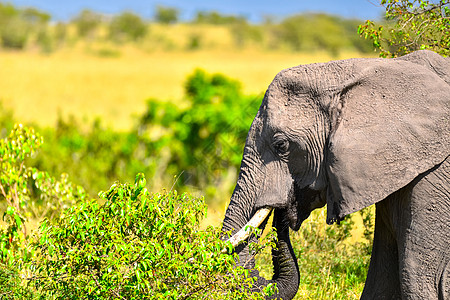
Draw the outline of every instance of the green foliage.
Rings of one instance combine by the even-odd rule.
[[[74,185],[68,181],[67,174],[63,174],[60,180],[56,180],[47,173],[29,166],[29,158],[33,156],[44,140],[31,128],[24,127],[20,124],[16,124],[10,134],[5,138],[0,140],[0,213],[2,217],[0,224],[0,287],[0,299],[31,299],[32,291],[25,286],[20,275],[23,271],[23,263],[31,258],[34,250],[28,246],[29,234],[27,229],[35,222],[45,217],[51,218],[57,213],[78,201],[84,200],[85,196],[83,189]]]
[[[172,24],[177,22],[178,21],[179,11],[178,9],[171,7],[167,7],[159,5],[156,8],[155,18],[156,22],[158,22],[164,24]]]
[[[28,24],[21,19],[16,17],[7,20],[2,29],[1,36],[2,46],[6,48],[17,49],[21,49],[25,48],[26,43],[28,39],[29,35],[30,28],[29,28]]]
[[[235,267],[235,257],[221,252],[227,245],[219,238],[220,230],[209,227],[205,232],[198,229],[200,222],[206,211],[206,206],[202,198],[194,198],[186,194],[179,195],[172,191],[154,194],[149,193],[145,187],[146,181],[143,175],[137,175],[134,185],[115,183],[108,192],[100,193],[100,199],[105,203],[101,205],[97,201],[89,200],[72,207],[59,218],[44,221],[40,228],[40,234],[36,243],[36,256],[32,265],[34,272],[32,282],[42,295],[48,298],[84,298],[107,299],[111,298],[130,299],[263,299],[262,294],[251,294],[249,290],[253,280],[248,277],[248,271]]]
[[[31,288],[27,287],[20,276],[20,271],[18,267],[10,265],[5,265],[0,263],[0,299],[5,300],[13,300],[24,299],[28,300],[33,299],[34,293]]]
[[[427,49],[432,50],[444,56],[450,56],[450,0],[440,0],[437,4],[427,0],[382,0],[381,4],[385,6],[386,12],[387,25],[379,25],[372,21],[368,20],[358,28],[358,33],[366,39],[372,40],[374,48],[380,51],[380,56],[385,57],[389,56],[394,57],[401,56],[414,51]]]
[[[201,48],[202,42],[202,36],[198,34],[192,34],[189,39],[189,41],[187,47],[188,50],[195,50]]]
[[[117,42],[136,41],[141,39],[146,36],[148,29],[148,25],[137,15],[131,12],[124,12],[119,15],[114,16],[109,26],[109,35],[111,39]]]
[[[171,103],[164,103],[153,100],[149,100],[147,111],[141,118],[138,132],[145,146],[151,153],[164,153],[166,164],[165,168],[169,174],[179,174],[183,171],[179,182],[184,185],[193,185],[204,190],[209,186],[219,186],[227,172],[237,173],[242,157],[243,148],[249,127],[259,106],[261,100],[256,97],[242,95],[240,84],[236,81],[219,74],[208,74],[200,70],[189,76],[185,85],[187,106],[182,108]]]
[[[32,167],[27,166],[29,157],[33,156],[44,140],[30,128],[17,124],[7,138],[0,140],[0,207],[2,208],[5,225],[0,227],[0,263],[12,264],[27,237],[27,228],[26,223],[32,220],[39,220],[45,217],[51,217],[57,212],[85,198],[83,189],[72,184],[68,180],[67,174],[62,174],[60,180],[56,180],[47,173]],[[21,253],[26,257],[28,253]]]
[[[254,279],[249,276],[249,271],[235,265],[236,255],[225,254],[222,250],[231,246],[220,239],[221,233],[219,229],[210,227],[205,230],[199,230],[199,225],[206,213],[206,205],[203,199],[171,191],[152,195],[146,188],[146,180],[142,174],[137,175],[134,185],[115,183],[108,192],[99,193],[99,201],[86,198],[82,190],[65,181],[56,181],[46,173],[26,166],[26,159],[33,155],[42,142],[42,138],[30,128],[17,125],[8,137],[0,141],[1,173],[1,199],[7,202],[5,213],[7,224],[1,227],[0,244],[1,248],[0,279],[2,299],[59,299],[66,297],[73,299],[88,297],[98,299],[113,298],[128,299],[263,299],[263,294],[249,291]],[[21,230],[25,228],[25,217],[29,217],[39,199],[44,211],[36,218],[45,218],[37,233],[31,237]],[[57,209],[58,215],[48,213],[49,205],[61,205]],[[264,293],[273,293],[276,287],[271,286]],[[62,209],[64,203],[71,203],[70,208]],[[31,190],[38,190],[38,196],[32,194]],[[251,246],[259,250],[263,246]]]

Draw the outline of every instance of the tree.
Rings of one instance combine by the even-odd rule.
[[[109,27],[109,31],[111,38],[119,42],[125,41],[127,40],[136,41],[142,38],[146,35],[148,30],[147,25],[139,16],[131,12],[123,12],[123,13],[113,18]]]
[[[359,26],[358,32],[361,36],[372,40],[374,48],[380,51],[380,56],[385,57],[397,57],[418,50],[425,49],[432,50],[442,55],[446,56],[450,55],[450,0],[440,0],[437,4],[427,0],[381,0],[381,4],[386,8],[386,25],[378,25],[369,20]]]
[[[193,23],[208,24],[221,25],[228,24],[232,24],[246,22],[246,18],[241,16],[228,15],[224,15],[219,13],[215,11],[207,12],[199,11],[194,19]]]
[[[86,37],[94,35],[95,32],[101,22],[101,16],[98,14],[92,11],[85,9],[78,16],[73,19],[73,23],[76,25],[78,34],[82,37]]]
[[[162,6],[157,6],[156,8],[155,19],[157,22],[165,24],[172,24],[177,22],[178,20],[179,14],[179,10],[175,8]]]

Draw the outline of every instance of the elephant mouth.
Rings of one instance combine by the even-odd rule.
[[[325,192],[316,190],[307,187],[294,192],[290,195],[292,195],[286,209],[286,215],[289,222],[289,226],[292,230],[297,231],[299,230],[303,222],[309,217],[311,213],[314,209],[322,207],[326,204]]]
[[[325,206],[326,201],[324,195],[322,192],[309,189],[302,189],[300,193],[294,193],[291,198],[291,200],[285,209],[286,215],[290,228],[295,231],[298,231],[302,224],[309,216],[313,209]],[[264,207],[257,210],[257,211],[253,216],[240,230],[227,240],[232,244],[233,248],[236,248],[238,244],[248,239],[252,232],[252,228],[258,228],[267,220],[274,207]],[[302,199],[298,199],[301,194]],[[225,248],[223,252],[227,251]]]
[[[273,208],[269,207],[265,207],[258,210],[248,222],[236,233],[227,240],[227,242],[230,242],[234,249],[239,244],[248,239],[248,238],[252,232],[252,228],[257,228],[266,221],[273,209]],[[223,249],[222,252],[227,252],[227,249]]]

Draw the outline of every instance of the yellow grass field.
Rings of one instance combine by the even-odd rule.
[[[227,51],[218,49],[211,51],[147,51],[134,48],[119,48],[119,57],[101,57],[78,47],[73,49],[61,50],[50,55],[46,55],[32,52],[0,52],[0,100],[5,107],[13,110],[17,120],[25,123],[34,122],[40,125],[53,126],[60,114],[65,117],[72,115],[88,123],[99,116],[104,124],[118,130],[127,130],[133,123],[133,117],[142,113],[145,109],[146,99],[151,98],[182,102],[184,79],[197,67],[209,72],[219,72],[242,81],[244,92],[262,95],[274,76],[282,69],[300,64],[330,61],[332,57],[322,53],[305,54],[278,52],[266,52],[253,50]],[[357,57],[359,53],[345,53],[338,58]]]

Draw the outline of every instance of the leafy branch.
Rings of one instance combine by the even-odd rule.
[[[358,32],[362,37],[372,40],[374,48],[380,52],[380,56],[385,57],[395,57],[404,55],[417,50],[432,50],[444,56],[450,55],[450,0],[440,0],[437,4],[427,0],[382,0],[381,3],[386,9],[386,25],[377,25],[375,22],[368,20],[363,24],[358,27]]]

